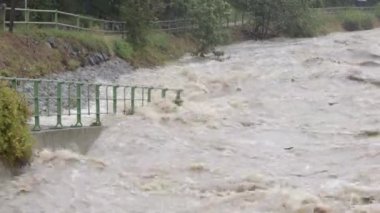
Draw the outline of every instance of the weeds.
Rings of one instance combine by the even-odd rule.
[[[356,10],[348,10],[338,14],[338,18],[342,21],[342,26],[345,30],[349,31],[368,30],[373,28],[374,27],[374,23],[375,17],[373,14],[367,12]]]
[[[133,49],[131,45],[127,42],[123,40],[119,39],[118,39],[114,41],[113,49],[116,55],[121,58],[126,60],[130,59],[133,53]]]
[[[380,3],[376,5],[374,12],[375,16],[380,20]]]

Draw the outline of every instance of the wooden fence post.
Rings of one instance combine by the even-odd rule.
[[[58,29],[58,10],[55,10],[54,16],[55,28]]]
[[[29,29],[30,14],[30,12],[26,7],[25,12],[25,16],[26,28]]]
[[[0,32],[5,32],[6,30],[6,23],[5,25],[6,17],[6,4],[1,4],[0,7]]]
[[[78,15],[76,21],[76,26],[78,27],[78,31],[80,27],[80,18]]]

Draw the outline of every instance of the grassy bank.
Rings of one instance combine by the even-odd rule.
[[[119,36],[110,36],[85,32],[69,31],[50,29],[19,29],[13,34],[5,33],[0,35],[0,75],[5,76],[32,77],[41,77],[50,73],[56,73],[70,70],[74,70],[79,67],[90,65],[89,62],[91,56],[100,54],[108,59],[116,56],[126,60],[136,67],[148,67],[160,65],[169,60],[173,60],[178,58],[187,52],[192,52],[196,46],[194,41],[190,35],[186,35],[176,36],[159,31],[151,31],[147,36],[147,45],[141,48],[135,49],[127,42]]]
[[[147,43],[144,47],[140,48],[133,48],[131,44],[122,39],[116,39],[111,42],[113,51],[115,55],[129,62],[136,67],[149,67],[163,64],[167,61],[176,59],[182,56],[187,52],[192,52],[195,50],[196,44],[195,40],[189,35],[185,34],[178,36],[173,35],[160,31],[150,31],[147,36]]]

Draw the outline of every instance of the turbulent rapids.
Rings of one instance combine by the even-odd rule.
[[[0,184],[0,212],[112,212],[116,213],[131,212],[216,212],[296,212],[300,213],[349,212],[380,212],[380,45],[379,41],[380,29],[355,33],[338,33],[319,38],[294,40],[283,39],[261,42],[246,42],[222,47],[229,60],[219,61],[186,57],[175,63],[156,69],[142,69],[119,78],[120,83],[184,88],[185,105],[179,108],[170,102],[156,102],[145,108],[141,108],[135,116],[123,117],[110,117],[104,122],[107,128],[86,156],[80,155],[66,150],[54,151],[45,150],[37,154],[31,166],[23,175],[11,179],[4,176]]]

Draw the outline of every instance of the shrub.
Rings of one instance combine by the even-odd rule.
[[[32,155],[32,139],[27,122],[30,115],[26,101],[15,91],[7,87],[3,84],[0,84],[0,160],[5,166],[12,169],[24,166],[28,163]]]
[[[154,31],[156,32],[149,32],[146,37],[147,38],[148,46],[159,47],[157,48],[163,49],[168,48],[170,45],[170,38],[168,34],[164,32],[158,31]]]
[[[240,2],[242,8],[248,12],[253,21],[248,24],[248,33],[256,39],[264,39],[280,35],[286,35],[292,37],[308,37],[313,36],[317,33],[321,23],[314,14],[307,1],[299,0],[250,0]]]
[[[350,31],[365,30],[372,29],[373,27],[373,22],[375,18],[374,15],[363,11],[355,10],[348,10],[338,15],[340,19],[342,22],[342,26],[345,30]]]
[[[312,37],[317,35],[321,30],[323,25],[326,18],[325,14],[323,14],[318,10],[311,9],[310,5],[304,1],[300,0],[288,0],[284,2],[285,8],[283,14],[280,18],[284,20],[284,24],[283,26],[282,33],[290,37]]]
[[[126,22],[126,27],[128,31],[127,41],[132,44],[134,48],[141,48],[145,46],[147,41],[146,40],[146,33],[150,28],[151,22],[154,18],[155,10],[151,6],[150,1],[124,1],[121,5],[120,11]]]
[[[127,42],[122,40],[117,40],[115,41],[114,42],[114,51],[117,56],[123,59],[130,59],[133,53],[133,49],[131,45]]]
[[[374,12],[375,16],[379,19],[380,19],[380,3],[376,5]]]
[[[203,1],[205,0],[192,0],[188,1],[189,13],[189,17],[194,23],[197,27],[198,25],[197,30],[193,31],[193,36],[198,42],[198,46],[196,54],[202,56],[214,50],[217,45],[222,43],[225,31],[223,29],[223,24],[221,20],[228,14],[231,8],[227,1],[221,0]]]

